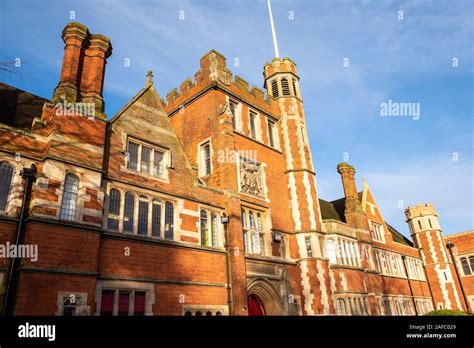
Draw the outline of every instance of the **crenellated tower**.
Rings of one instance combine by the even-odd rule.
[[[288,58],[281,59],[276,58],[264,66],[265,87],[271,99],[272,108],[276,114],[280,115],[281,140],[282,150],[286,165],[285,175],[287,180],[289,202],[288,203],[291,213],[292,230],[295,236],[292,251],[293,255],[298,261],[302,275],[302,286],[304,299],[303,310],[307,315],[326,314],[332,312],[332,304],[328,274],[329,270],[328,263],[323,254],[324,236],[322,232],[322,225],[316,186],[314,167],[312,161],[307,129],[296,66],[294,62]]]
[[[406,218],[414,243],[415,247],[419,249],[424,265],[427,277],[432,293],[434,304],[436,309],[442,309],[465,310],[461,296],[461,288],[455,272],[453,261],[449,255],[443,235],[439,224],[438,215],[432,204],[420,204],[413,207],[408,207],[405,212]]]

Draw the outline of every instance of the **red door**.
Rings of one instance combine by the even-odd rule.
[[[248,297],[249,315],[252,316],[264,316],[265,314],[263,307],[259,301],[255,296],[252,295]]]

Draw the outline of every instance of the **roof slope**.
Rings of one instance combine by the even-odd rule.
[[[0,123],[13,127],[29,130],[35,117],[41,117],[43,106],[45,102],[49,102],[48,100],[25,91],[1,82],[0,83]]]
[[[329,202],[319,198],[319,203],[323,220],[328,220],[332,219],[346,223],[344,212],[345,208],[345,197]],[[386,225],[393,238],[393,241],[402,244],[413,247],[413,243],[402,234],[389,224],[385,222]],[[360,201],[362,198],[362,192],[357,193]]]

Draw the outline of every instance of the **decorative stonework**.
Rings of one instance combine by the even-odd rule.
[[[240,188],[241,192],[247,193],[259,196],[263,196],[263,185],[261,168],[261,164],[253,161],[249,161],[244,158],[240,158]]]

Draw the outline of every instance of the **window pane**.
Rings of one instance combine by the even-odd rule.
[[[136,291],[135,293],[134,306],[134,315],[137,316],[143,316],[145,313],[145,303],[146,293],[142,291]]]
[[[331,239],[330,239],[326,241],[326,247],[329,260],[330,263],[332,264],[336,264],[337,262],[337,258],[336,251],[334,243],[335,242]]]
[[[230,102],[229,105],[232,116],[232,124],[234,130],[236,128],[235,115],[235,104],[232,102]]]
[[[114,300],[115,291],[113,290],[102,290],[101,306],[101,310],[100,314],[103,316],[112,316],[113,314]]]
[[[242,208],[241,213],[241,219],[243,228],[246,228],[247,226],[247,220],[245,211]]]
[[[162,177],[164,172],[163,169],[163,153],[158,151],[155,151],[154,154],[154,160],[153,171],[153,175],[157,177]]]
[[[133,233],[134,227],[134,207],[135,205],[134,200],[134,196],[132,193],[128,192],[125,196],[124,216],[124,220],[123,225],[124,232],[129,232]]]
[[[152,236],[157,237],[161,237],[161,205],[156,203],[153,204],[152,213]]]
[[[79,180],[76,176],[71,174],[67,174],[65,180],[63,197],[60,214],[60,219],[68,220],[72,221],[75,220],[77,199],[78,188]]]
[[[470,256],[469,259],[471,269],[471,273],[474,272],[474,256]]]
[[[265,255],[265,245],[264,234],[262,233],[260,233],[259,236],[260,255]]]
[[[218,246],[218,220],[216,214],[212,213],[214,214],[211,214],[211,230],[212,242],[212,246]]]
[[[273,135],[274,130],[274,126],[273,122],[270,122],[269,120],[268,125],[269,143],[271,147],[274,147],[274,133]]]
[[[249,214],[250,228],[256,229],[256,227],[254,215],[252,211],[250,211]]]
[[[109,230],[112,230],[117,231],[119,226],[119,222],[118,217],[120,214],[120,207],[121,195],[119,191],[115,189],[112,189],[109,194],[109,215],[108,222],[107,226]]]
[[[0,164],[0,211],[5,211],[7,207],[8,201],[8,197],[10,190],[12,180],[13,172],[13,167],[4,162]]]
[[[461,263],[464,275],[470,275],[471,273],[471,271],[468,262],[467,258],[463,257],[465,258],[461,258]]]
[[[263,229],[262,218],[260,213],[257,213],[257,226],[258,230],[262,231]]]
[[[173,204],[169,202],[166,202],[165,207],[165,238],[171,240],[175,237],[173,237],[174,229],[174,217]]]
[[[211,173],[211,157],[210,148],[210,144],[207,144],[203,145],[203,151],[205,169],[205,173],[206,175]]]
[[[247,253],[249,252],[248,243],[248,235],[247,231],[244,231],[243,234],[244,247],[244,251]]]
[[[313,255],[312,256],[312,251],[311,238],[309,237],[305,237],[305,243],[307,251],[307,257],[312,257]]]
[[[150,171],[150,161],[151,149],[146,147],[142,146],[141,157],[141,167],[140,171],[144,173],[149,173]]]
[[[130,292],[126,291],[120,291],[119,294],[118,316],[128,316],[129,314],[130,296]]]
[[[141,198],[139,202],[138,226],[138,234],[141,235],[147,235],[148,233],[148,209],[149,203],[148,201]]]
[[[257,116],[253,113],[250,113],[250,126],[251,136],[252,138],[256,138],[255,118]]]
[[[201,210],[200,217],[201,237],[201,245],[207,245],[208,241],[207,239],[208,233],[208,222],[207,213],[205,210]]]
[[[134,143],[129,141],[128,146],[128,158],[127,167],[128,169],[137,170],[138,162],[138,145]]]

